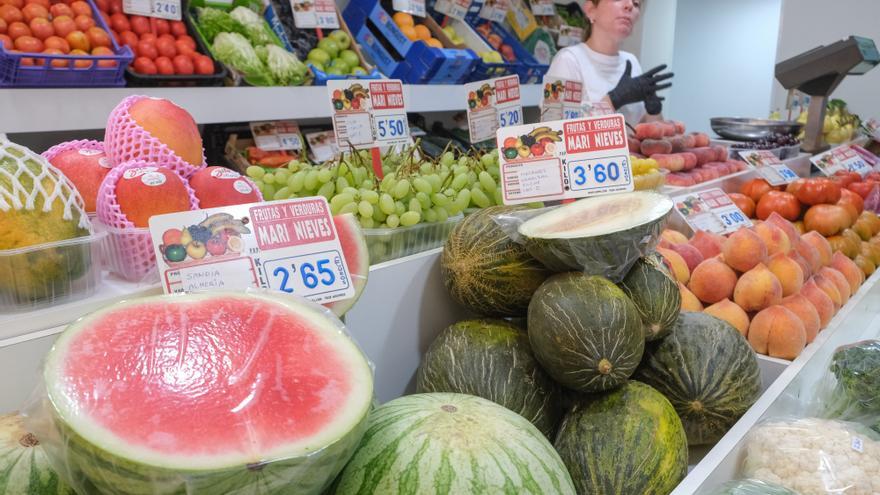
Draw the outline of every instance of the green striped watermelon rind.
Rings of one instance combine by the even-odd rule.
[[[210,293],[149,297],[120,302],[105,309],[112,310],[162,300],[169,302],[179,299],[200,300],[220,294],[231,297],[243,297],[243,305],[255,297],[288,307],[326,329],[328,334],[347,347],[344,352],[355,367],[361,367],[366,378],[361,395],[364,399],[360,405],[354,404],[347,416],[337,419],[337,424],[349,419],[351,426],[347,431],[308,446],[299,446],[299,452],[276,452],[264,459],[236,460],[215,467],[189,468],[179,459],[154,459],[150,462],[136,461],[132,456],[119,451],[129,446],[109,432],[96,430],[97,425],[84,427],[82,415],[75,415],[64,411],[63,400],[51,387],[53,371],[59,368],[65,346],[92,321],[103,315],[102,310],[74,321],[59,337],[51,349],[44,368],[44,377],[47,393],[42,407],[51,419],[51,436],[58,438],[63,450],[60,454],[66,480],[80,492],[114,495],[147,495],[164,494],[217,493],[244,495],[279,495],[294,492],[300,494],[318,494],[330,485],[357,447],[366,428],[373,395],[372,366],[338,321],[329,320],[325,308],[305,300],[258,289],[252,289],[245,292],[217,291]],[[83,428],[92,434],[103,435],[115,446],[99,446],[83,437]]]
[[[370,414],[370,423],[359,448],[337,481],[334,494],[338,495],[373,494],[418,495],[425,493],[439,495],[482,494],[553,495],[572,495],[576,492],[570,477],[557,452],[540,431],[519,415],[491,401],[471,395],[447,393],[427,393],[400,397],[377,408]]]
[[[37,440],[36,436],[26,430],[23,417],[15,412],[0,416],[0,494],[45,495],[75,495],[73,489],[61,479],[51,466],[42,443]]]

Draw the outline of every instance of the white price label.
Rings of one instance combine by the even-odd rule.
[[[541,121],[563,120],[578,119],[584,117],[583,90],[583,85],[580,81],[570,80],[545,75],[543,81],[544,86],[541,104]]]
[[[532,14],[539,16],[555,16],[556,13],[553,0],[531,0],[531,8]]]
[[[510,4],[509,0],[486,0],[478,13],[478,17],[494,22],[503,23],[510,8]]]
[[[880,122],[873,118],[870,118],[865,124],[866,127],[874,140],[880,141]]]
[[[622,115],[616,114],[611,116],[573,120],[562,120],[498,129],[497,142],[500,153],[502,197],[505,204],[516,204],[537,201],[549,201],[578,198],[633,190],[633,178],[627,143],[625,122]]]
[[[733,202],[725,192],[718,188],[714,188],[702,192],[686,194],[672,198],[675,205],[676,210],[694,231],[702,230],[718,234],[729,234],[743,227],[752,227],[752,222]]]
[[[853,436],[851,440],[851,446],[852,450],[853,450],[860,453],[864,453],[864,444],[862,438],[855,436]]]
[[[332,80],[327,83],[333,114],[334,131],[339,149],[346,150],[352,147],[359,149],[378,147],[387,147],[410,143],[410,131],[406,115],[406,108],[402,82],[398,80],[374,80],[364,83],[347,80]]]
[[[435,4],[434,9],[452,18],[464,21],[470,8],[471,0],[438,0]]]
[[[814,156],[810,158],[811,162],[828,177],[841,170],[846,171],[857,172],[863,177],[872,171],[873,169],[860,154],[849,145],[842,145],[822,153]]]
[[[181,4],[180,0],[124,0],[122,5],[124,13],[131,15],[137,15],[157,18],[175,21],[180,21],[182,18]]]
[[[340,153],[336,141],[333,131],[325,131],[307,134],[305,136],[313,156],[314,161],[320,163],[334,159]]]
[[[515,75],[470,83],[464,86],[467,99],[467,112],[470,136],[470,142],[475,143],[494,138],[498,129],[511,126],[522,125],[523,119],[519,81],[519,77]]]
[[[415,16],[422,17],[426,17],[426,11],[425,0],[393,0],[392,5],[394,10],[397,11],[409,13]]]
[[[777,186],[787,184],[799,178],[797,174],[781,161],[778,157],[768,150],[748,150],[738,152],[743,160],[756,168],[758,173],[768,181],[772,186]]]
[[[250,127],[257,147],[265,151],[286,150],[301,150],[303,145],[298,124],[294,121],[277,121],[251,122]]]
[[[301,296],[320,304],[353,297],[354,288],[327,200],[321,196],[300,199],[249,204],[175,213],[151,217],[149,224],[165,293],[175,293],[213,289],[267,288]]]
[[[297,28],[304,29],[336,29],[340,27],[335,2],[331,0],[290,0],[291,6],[294,16],[294,23]]]

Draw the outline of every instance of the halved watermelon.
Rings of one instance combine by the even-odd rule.
[[[653,247],[663,227],[664,221],[673,207],[671,199],[664,195],[649,191],[637,191],[584,199],[549,210],[522,223],[518,229],[530,254],[552,271],[584,271],[588,274],[605,276],[615,282],[621,281],[635,261]]]
[[[324,305],[340,318],[356,303],[366,286],[370,265],[368,249],[360,224],[355,215],[350,214],[337,215],[333,217],[343,252],[352,280],[355,290],[355,295],[350,299],[335,301]]]
[[[354,342],[315,305],[298,299],[261,292],[158,296],[122,302],[80,319],[65,330],[48,355],[44,374],[50,412],[65,449],[50,455],[63,455],[82,493],[125,494],[219,493],[228,494],[319,493],[329,485],[348,460],[363,435],[373,395],[372,369]]]

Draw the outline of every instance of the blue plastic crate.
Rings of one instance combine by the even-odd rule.
[[[135,57],[129,47],[125,46],[120,47],[111,35],[112,48],[114,55],[97,56],[89,55],[57,55],[8,52],[0,43],[0,87],[120,87],[125,85],[125,70]],[[92,0],[86,0],[92,10],[96,25],[105,30],[110,36],[111,32]],[[42,65],[23,65],[24,59],[42,60]],[[98,67],[100,61],[111,61],[116,64],[112,67]],[[90,63],[90,67],[75,68],[77,61],[86,61]],[[53,67],[53,62],[64,63],[65,67]]]

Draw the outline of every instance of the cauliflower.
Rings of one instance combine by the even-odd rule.
[[[759,425],[748,434],[746,450],[745,476],[786,487],[803,495],[874,495],[880,493],[880,439],[870,431],[858,425],[832,420],[806,418],[791,421],[775,420]]]

